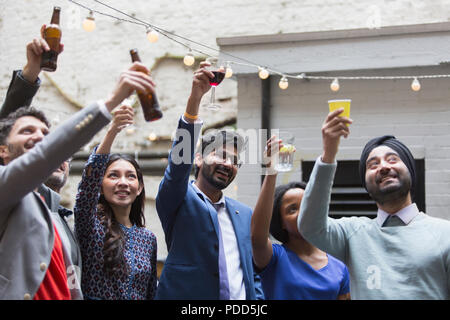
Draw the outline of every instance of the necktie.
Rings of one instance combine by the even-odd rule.
[[[383,227],[391,227],[400,226],[404,226],[405,224],[400,218],[394,215],[395,216],[389,216],[386,220],[383,225]]]
[[[228,280],[226,260],[225,255],[222,236],[221,228],[219,223],[218,233],[219,247],[219,287],[220,285],[219,298],[221,300],[229,300],[230,298],[229,285]],[[216,210],[218,214],[223,205],[222,202],[218,204],[212,204]]]

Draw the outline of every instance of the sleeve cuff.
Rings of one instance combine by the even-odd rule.
[[[111,121],[113,117],[106,107],[106,106],[103,100],[98,100],[97,103],[102,114],[110,121]]]
[[[105,165],[109,160],[110,154],[97,154],[96,152],[98,148],[98,145],[94,147],[94,148],[89,156],[89,158],[87,162],[87,165],[92,167],[95,168],[100,167],[104,167]]]
[[[39,88],[41,84],[41,81],[39,77],[37,78],[35,82],[32,82],[26,79],[25,78],[23,75],[23,71],[21,70],[17,70],[17,77],[24,82],[29,85],[33,87],[35,87]]]
[[[337,166],[337,162],[335,159],[334,163],[327,163],[323,162],[321,156],[319,156],[316,161],[319,165],[324,166]]]
[[[184,123],[189,124],[203,124],[203,121],[199,118],[198,118],[192,123],[187,121],[185,117],[184,116],[183,114],[181,117],[181,118]]]

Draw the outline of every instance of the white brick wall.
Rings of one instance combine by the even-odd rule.
[[[214,47],[216,37],[346,29],[448,21],[450,0],[424,1],[420,0],[376,1],[369,0],[355,1],[333,0],[324,1],[266,0],[243,1],[239,0],[216,1],[204,0],[190,0],[156,1],[138,0],[130,1],[108,0],[109,4],[165,29]],[[185,48],[162,37],[157,44],[150,44],[145,37],[145,31],[142,27],[118,22],[96,15],[97,29],[89,35],[79,27],[87,13],[64,0],[45,1],[29,0],[0,0],[0,101],[4,97],[13,70],[25,64],[25,44],[38,35],[41,24],[49,23],[52,5],[60,5],[62,9],[63,39],[66,51],[60,56],[58,70],[50,75],[61,88],[73,98],[83,104],[107,96],[122,70],[129,65],[129,48],[140,48],[141,58],[149,66],[166,53],[183,56],[186,52]],[[449,151],[448,120],[450,116],[447,106],[448,83],[440,81],[422,83],[423,89],[418,95],[410,92],[408,82],[377,84],[368,88],[368,83],[342,83],[341,95],[351,96],[354,100],[354,123],[351,138],[343,142],[340,156],[355,158],[367,138],[385,131],[390,125],[374,126],[366,115],[371,114],[378,125],[386,122],[384,114],[391,110],[386,105],[402,107],[393,114],[393,132],[406,142],[426,146],[427,176],[427,206],[430,214],[450,217],[450,201],[448,185],[450,174],[445,163]],[[298,149],[305,159],[314,159],[320,151],[320,128],[326,107],[326,101],[331,96],[326,83],[291,84],[287,91],[282,92],[274,85],[274,125],[295,128]],[[170,132],[185,104],[190,87],[191,70],[169,63],[154,72],[162,105],[168,108],[160,123],[144,124],[139,109],[136,117],[141,129],[136,135],[124,139],[141,142],[153,130],[160,134]],[[238,127],[245,128],[260,127],[260,81],[254,74],[239,84],[239,94],[231,81],[218,87],[218,96],[239,97]],[[60,122],[77,110],[60,96],[45,77],[41,77],[44,84],[33,102],[50,114],[60,113]],[[238,193],[234,186],[226,192],[239,195],[239,199],[250,205],[254,205],[259,187],[258,171],[244,166],[237,177]],[[223,114],[232,115],[236,113],[236,103],[234,102],[222,112],[213,114],[202,109],[201,115],[206,125],[215,121]],[[158,234],[160,252],[159,257],[164,257],[163,237],[154,209],[148,208],[152,218],[147,220],[151,229]],[[72,178],[65,197],[71,203],[79,176]],[[116,15],[91,1],[79,1],[97,9]],[[374,113],[369,110],[376,102],[383,103],[380,112]],[[418,108],[422,105],[428,106],[431,113],[419,114]],[[298,168],[295,174],[280,177],[281,182],[299,176]],[[357,93],[367,89],[370,93],[362,96]],[[104,130],[93,141],[98,143]],[[290,105],[291,101],[298,101],[298,105]],[[411,129],[417,131],[410,138]]]
[[[321,153],[322,148],[321,133],[321,126],[328,112],[327,99],[352,98],[351,117],[354,121],[349,138],[341,141],[338,159],[358,160],[363,147],[370,138],[386,134],[392,134],[409,146],[416,158],[425,158],[425,182],[427,214],[450,219],[450,106],[450,79],[422,80],[422,89],[418,92],[413,92],[410,88],[410,81],[340,81],[341,87],[339,93],[333,93],[329,88],[329,81],[291,81],[288,89],[284,91],[277,88],[279,78],[274,77],[272,81],[272,128],[281,128],[291,130],[296,136],[297,160],[315,160]],[[250,76],[239,77],[238,93],[238,127],[257,128],[261,126],[261,116],[255,117],[256,112],[260,110],[260,98],[256,93],[262,89],[258,80]],[[253,206],[256,201],[260,184],[260,179],[249,179],[256,169],[245,166],[240,170],[239,199]],[[279,183],[300,179],[300,167],[293,172],[281,175]],[[441,70],[442,74],[450,70]]]

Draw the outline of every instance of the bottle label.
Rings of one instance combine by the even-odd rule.
[[[49,28],[45,30],[45,39],[51,49],[51,50],[58,51],[59,51],[59,46],[60,42],[61,34],[60,30],[55,28]]]

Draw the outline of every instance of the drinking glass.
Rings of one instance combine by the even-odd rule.
[[[342,117],[346,117],[348,118],[350,117],[350,113],[351,99],[340,99],[338,100],[328,100],[329,108],[329,112],[332,112],[340,108],[342,108],[345,110],[338,116]]]
[[[220,60],[216,57],[209,57],[205,60],[210,63],[210,66],[206,68],[211,71],[214,75],[214,78],[210,78],[209,83],[210,81],[211,89],[211,96],[209,104],[207,104],[207,108],[211,110],[217,110],[221,108],[221,105],[215,102],[215,91],[217,86],[221,83],[225,76],[225,69],[223,66],[219,66],[218,61]]]
[[[121,130],[126,128],[126,133],[127,135],[131,135],[135,133],[136,128],[134,125],[134,121],[133,124],[126,124],[120,127],[119,129]],[[136,98],[129,97],[129,98],[124,99],[120,105],[126,105],[132,107],[136,101]]]
[[[292,133],[285,131],[280,131],[278,138],[282,140],[283,146],[279,151],[278,156],[278,161],[275,166],[275,170],[279,172],[287,172],[293,170],[293,162],[295,150],[294,141],[294,136]]]

